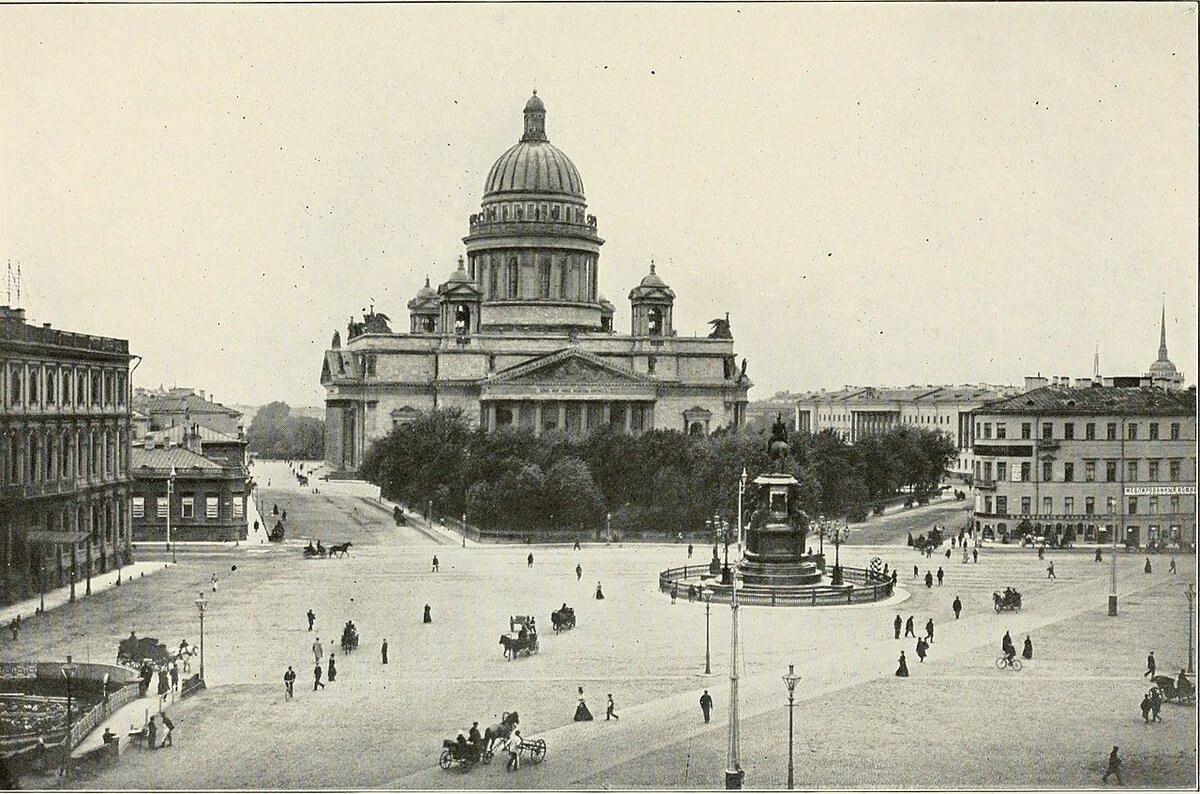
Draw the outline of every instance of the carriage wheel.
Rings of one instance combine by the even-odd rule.
[[[544,740],[538,739],[531,743],[530,754],[532,762],[536,764],[541,762],[546,757],[546,744]]]
[[[1011,663],[1013,670],[1019,672],[1022,668],[1022,662],[1018,659],[1014,658]]]
[[[452,761],[450,753],[448,749],[444,749],[439,759],[439,765],[443,770],[447,770],[451,767]]]

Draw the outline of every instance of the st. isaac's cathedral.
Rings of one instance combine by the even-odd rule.
[[[480,212],[470,216],[464,252],[454,273],[434,290],[427,281],[409,304],[409,327],[405,333],[392,331],[387,316],[373,312],[348,326],[345,344],[336,332],[324,359],[320,381],[326,390],[326,459],[335,476],[355,473],[369,444],[427,410],[456,408],[488,430],[517,425],[539,435],[553,430],[577,437],[609,423],[631,434],[662,428],[697,434],[743,424],[750,381],[736,362],[728,318],[714,320],[708,337],[678,337],[672,320],[675,294],[654,268],[628,293],[633,317],[629,335],[613,329],[614,306],[599,293],[599,254],[602,243],[595,215],[588,214],[582,179],[573,162],[547,139],[545,106],[535,91],[524,107],[524,131],[519,142],[498,157],[487,178]]]

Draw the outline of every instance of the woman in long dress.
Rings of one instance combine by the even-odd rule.
[[[573,721],[592,721],[593,717],[586,704],[583,693],[583,687],[578,687],[578,704]]]
[[[898,668],[895,674],[898,677],[908,677],[909,675],[905,653],[902,651],[898,660],[899,664]]]

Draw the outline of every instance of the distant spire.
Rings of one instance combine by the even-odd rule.
[[[1165,299],[1164,297],[1160,326],[1160,345],[1158,355],[1158,361],[1168,361],[1168,355],[1165,331]]]
[[[1098,341],[1097,343],[1094,358],[1093,375],[1093,379],[1098,382],[1100,377],[1099,370],[1099,362]]]
[[[651,258],[650,267],[650,272],[651,274],[655,274],[655,263],[653,258]]]

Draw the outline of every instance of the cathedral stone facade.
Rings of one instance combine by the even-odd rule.
[[[321,381],[326,390],[327,461],[335,475],[353,476],[369,443],[428,410],[457,408],[487,430],[516,425],[538,435],[555,430],[577,438],[607,424],[634,435],[652,429],[672,429],[695,434],[743,424],[750,381],[737,365],[728,320],[715,320],[709,337],[678,337],[673,323],[674,292],[655,271],[655,266],[629,294],[633,322],[627,335],[613,329],[614,306],[599,293],[600,238],[596,216],[588,214],[582,179],[572,161],[546,138],[546,108],[535,92],[525,106],[522,139],[498,158],[487,177],[480,213],[470,215],[464,253],[451,277],[434,290],[428,280],[409,304],[408,332],[392,332],[388,318],[371,310],[361,323],[351,321],[344,346],[337,332],[323,362]]]

